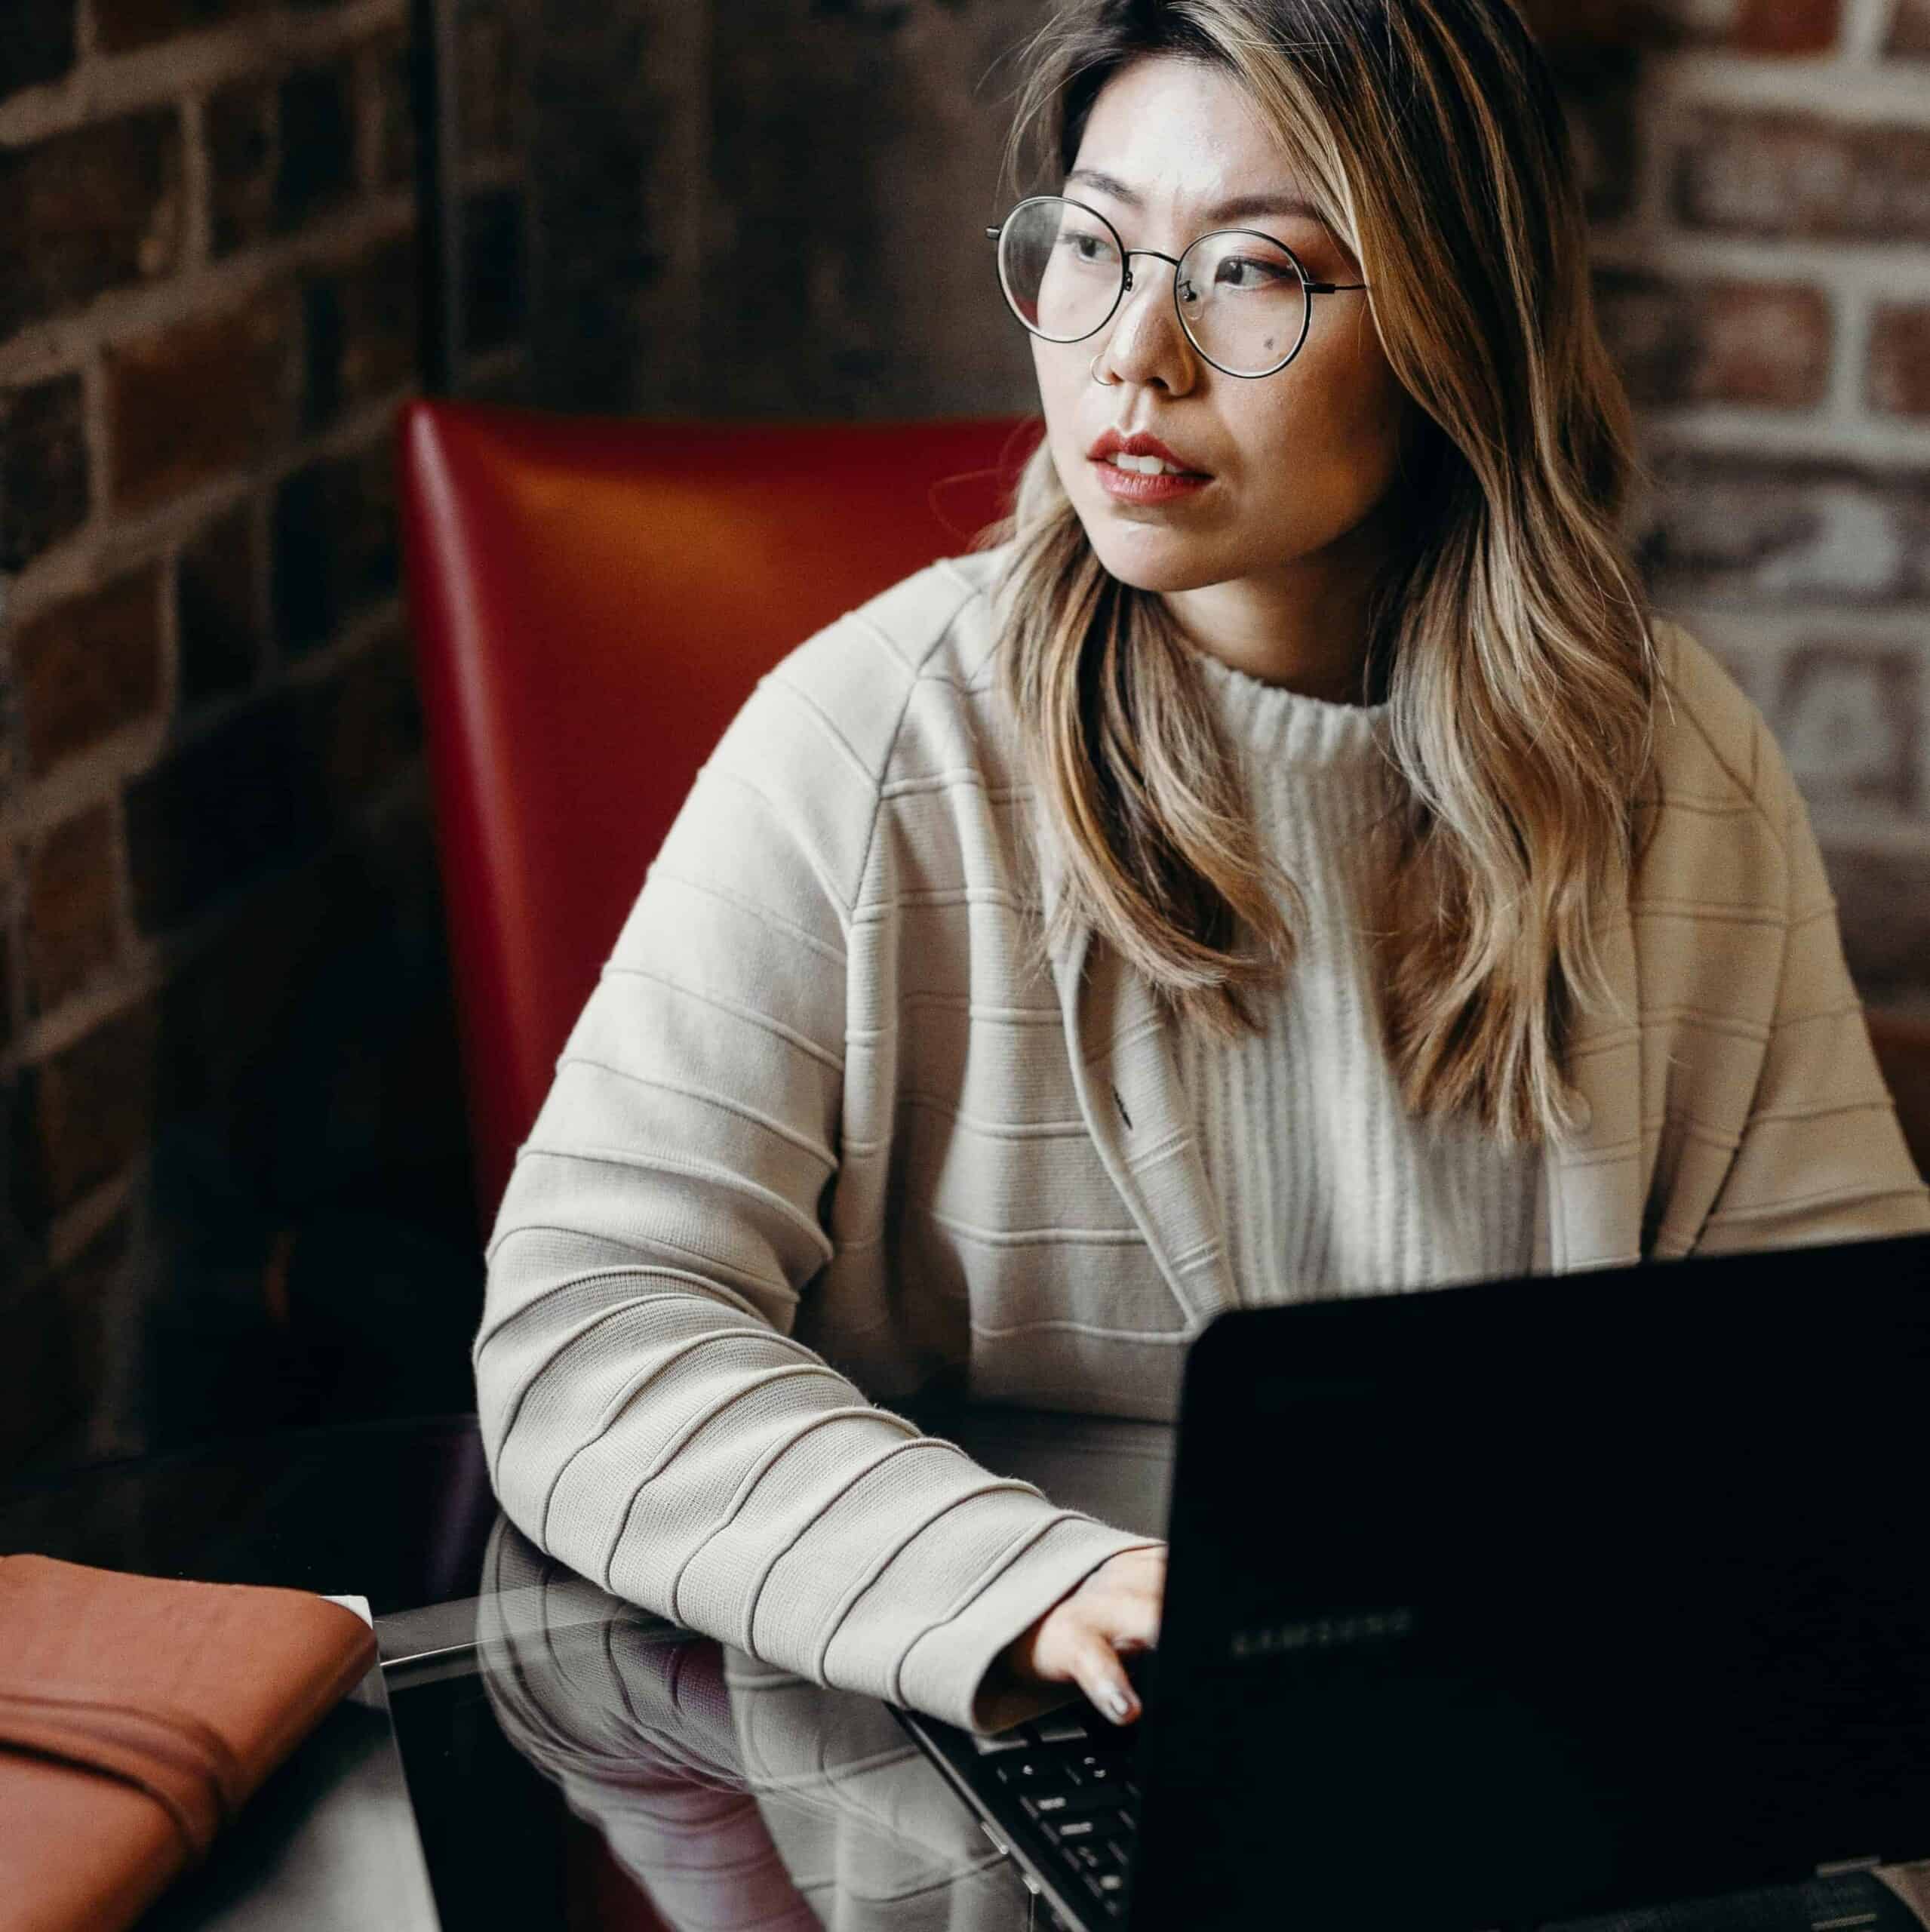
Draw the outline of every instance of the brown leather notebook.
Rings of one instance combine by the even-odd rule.
[[[217,1834],[269,1774],[375,1662],[373,1632],[351,1609],[301,1591],[178,1581],[91,1568],[36,1555],[0,1556],[0,1926],[14,1932],[121,1932],[181,1871],[205,1856]]]

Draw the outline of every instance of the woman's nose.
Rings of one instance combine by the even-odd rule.
[[[1176,271],[1172,264],[1142,255],[1127,264],[1129,284],[1111,321],[1104,358],[1118,380],[1145,383],[1159,380],[1175,392],[1191,386],[1197,372],[1197,356],[1178,317],[1169,278]]]

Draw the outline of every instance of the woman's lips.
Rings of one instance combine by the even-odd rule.
[[[1203,473],[1147,475],[1121,469],[1105,457],[1094,461],[1102,488],[1116,501],[1136,505],[1161,505],[1196,497],[1214,480]]]

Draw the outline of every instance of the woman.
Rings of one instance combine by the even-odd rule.
[[[801,645],[758,685],[693,788],[567,1049],[499,1211],[475,1367],[492,1475],[508,1514],[542,1547],[620,1595],[786,1669],[987,1729],[1037,1711],[1072,1682],[1120,1721],[1138,1712],[1121,1658],[1156,1638],[1164,1552],[1005,1481],[883,1407],[948,1376],[982,1398],[1154,1417],[1170,1414],[1185,1343],[1224,1306],[1922,1229],[1930,1214],[1876,1069],[1808,818],[1761,717],[1692,638],[1649,620],[1615,529],[1629,472],[1627,408],[1595,331],[1578,189],[1544,69],[1508,0],[1079,0],[1036,40],[1018,130],[1043,129],[1057,198],[1021,203],[997,232],[1006,296],[1031,335],[1046,431],[996,544],[919,572]]]

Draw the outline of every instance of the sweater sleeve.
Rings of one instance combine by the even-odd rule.
[[[1726,1178],[1708,1214],[1695,1251],[1711,1254],[1870,1238],[1930,1230],[1930,1193],[1917,1174],[1874,1054],[1864,1011],[1846,965],[1835,902],[1805,801],[1772,734],[1758,721],[1759,798],[1779,828],[1785,863],[1784,921],[1776,999],[1756,1091]]]
[[[1000,1650],[1103,1561],[1148,1541],[1053,1506],[1032,1485],[994,1478],[955,1446],[878,1406],[796,1337],[797,1315],[835,1253],[828,1226],[847,1112],[847,1037],[892,1017],[848,1010],[853,906],[871,851],[884,754],[830,715],[793,659],[764,678],[718,743],[679,812],[558,1063],[554,1084],[516,1162],[489,1245],[484,1312],[472,1352],[482,1434],[494,1488],[509,1517],[544,1549],[619,1595],[812,1681],[888,1698],[970,1728],[1001,1728],[1074,1694],[1010,1689],[990,1672]],[[872,679],[896,719],[909,678]]]

